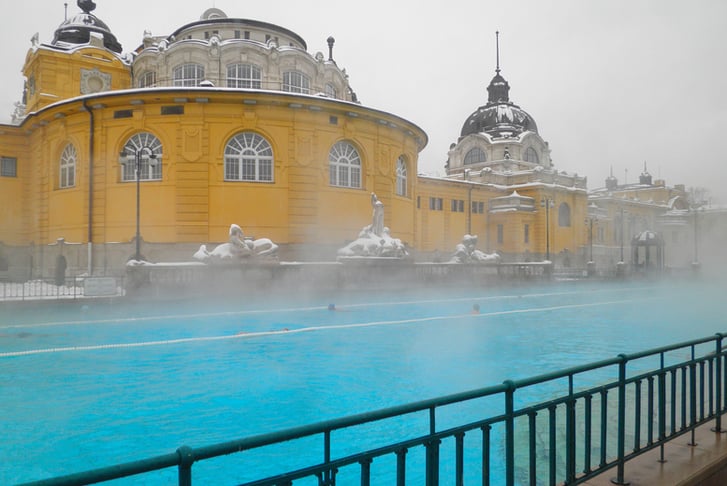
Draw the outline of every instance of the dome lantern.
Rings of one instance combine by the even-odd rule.
[[[66,20],[60,25],[56,31],[52,44],[57,47],[62,47],[88,44],[91,39],[91,34],[93,33],[102,37],[104,47],[109,50],[118,53],[122,53],[122,47],[107,25],[97,17],[91,13],[96,7],[94,0],[77,0],[77,4],[82,12]]]
[[[534,119],[526,112],[510,101],[509,96],[510,85],[500,73],[499,54],[499,30],[497,34],[497,54],[496,73],[487,88],[488,94],[488,100],[486,105],[480,107],[466,120],[461,132],[461,137],[476,133],[487,133],[494,136],[517,135],[526,131],[537,133],[537,126]]]

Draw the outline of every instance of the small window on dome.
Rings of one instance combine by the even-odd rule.
[[[470,165],[479,163],[486,162],[487,158],[486,157],[486,153],[482,150],[477,147],[470,150],[466,155],[464,159],[464,165]]]
[[[524,160],[531,163],[538,165],[539,163],[539,158],[537,153],[534,148],[530,147],[528,147],[527,151],[526,149]]]

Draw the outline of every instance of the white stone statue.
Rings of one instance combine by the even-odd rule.
[[[384,226],[384,207],[383,202],[379,201],[375,193],[371,193],[372,215],[372,223],[364,227],[360,232],[357,239],[350,243],[345,247],[338,250],[338,257],[371,257],[394,258],[404,258],[409,254],[405,246],[400,239],[391,237],[389,228]]]
[[[384,232],[384,206],[382,202],[378,200],[376,194],[372,192],[371,195],[371,202],[373,210],[372,215],[372,220],[371,231],[374,235],[379,236],[383,236]]]
[[[500,257],[497,253],[487,254],[475,248],[478,240],[478,236],[467,234],[463,236],[462,242],[456,246],[454,254],[450,260],[451,263],[496,263],[500,261]]]
[[[199,249],[193,256],[196,260],[204,262],[227,261],[241,261],[249,258],[262,257],[273,257],[277,255],[278,246],[268,238],[264,238],[253,240],[245,237],[240,225],[232,224],[229,230],[229,237],[228,242],[218,245],[213,251],[209,252],[203,243]]]

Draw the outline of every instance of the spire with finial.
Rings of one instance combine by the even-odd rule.
[[[499,49],[499,31],[496,31],[496,74],[491,81],[487,89],[488,93],[488,103],[509,103],[509,90],[510,88],[508,83],[500,74]]]
[[[496,31],[496,74],[500,74],[499,57],[499,31]]]

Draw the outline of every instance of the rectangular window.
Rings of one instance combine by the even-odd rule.
[[[17,159],[9,157],[2,157],[0,160],[0,177],[17,177]]]
[[[180,105],[176,105],[172,106],[162,106],[161,109],[161,115],[183,115],[184,113],[184,106]]]
[[[473,201],[471,204],[471,212],[475,214],[483,214],[484,212],[484,202]]]
[[[250,31],[244,31],[244,39],[249,40],[250,38]]]
[[[234,38],[236,39],[240,39],[241,37],[241,31],[239,30],[235,30],[234,33]]]
[[[129,118],[133,117],[133,111],[131,110],[118,110],[114,112],[114,118],[116,119]]]
[[[451,200],[451,211],[454,212],[464,212],[464,200],[453,200],[455,199]]]
[[[441,198],[430,197],[429,200],[429,206],[430,210],[442,211],[443,209],[443,199]]]
[[[421,205],[420,196],[417,196],[417,209],[420,209],[421,207]]]
[[[504,240],[504,229],[502,224],[498,224],[497,227],[497,242],[498,244],[502,244]]]
[[[529,224],[525,224],[524,227],[524,243],[529,243]]]

